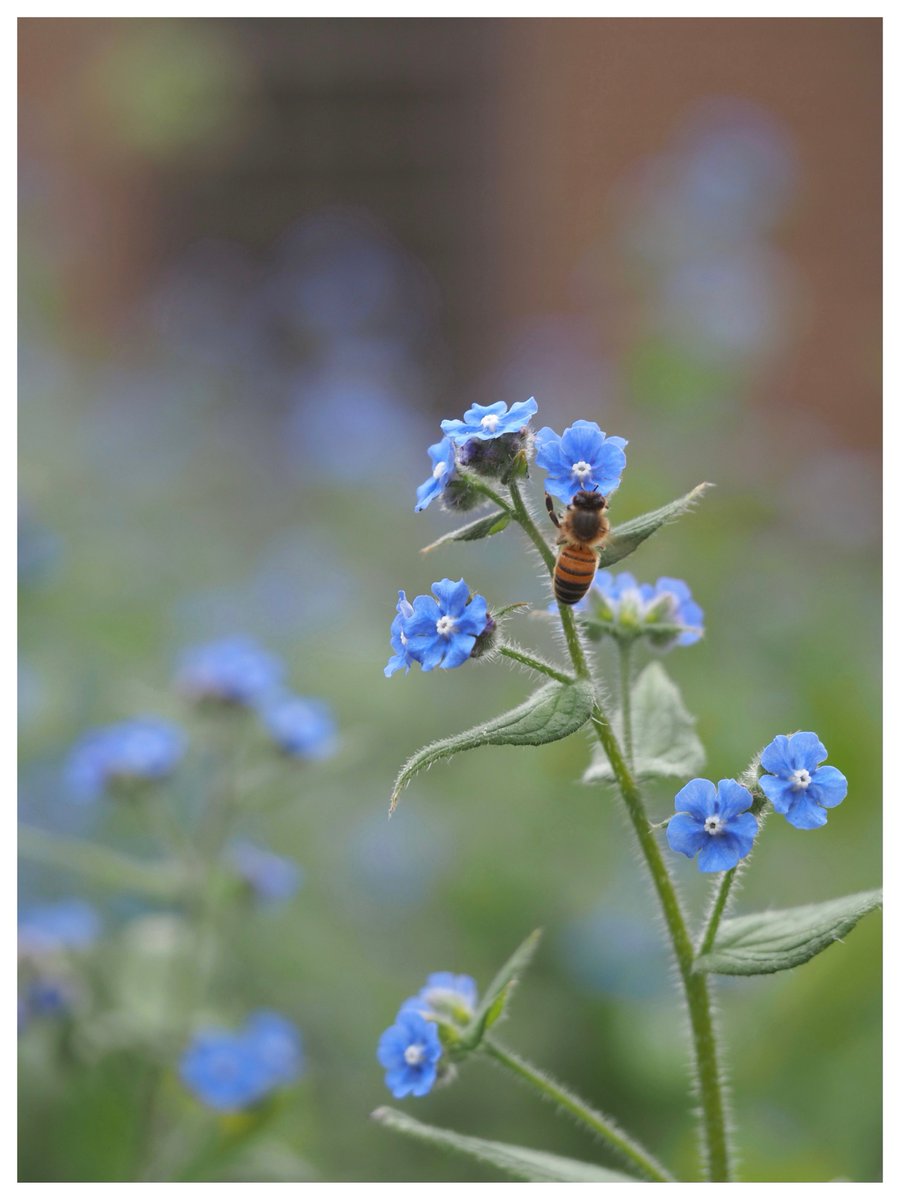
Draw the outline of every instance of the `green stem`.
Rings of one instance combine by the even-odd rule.
[[[627,760],[630,767],[634,770],[634,750],[632,724],[631,689],[632,668],[631,659],[632,644],[630,640],[618,639],[617,643],[619,655],[620,679],[620,698],[623,727],[623,735]]]
[[[688,1007],[695,1055],[706,1148],[706,1170],[710,1181],[730,1181],[730,1164],[722,1079],[713,1021],[708,976],[693,973],[694,952],[687,926],[670,876],[647,816],[639,790],[610,724],[599,702],[595,700],[592,722],[610,763],[658,896],[674,951]],[[509,485],[514,517],[540,554],[552,577],[555,557],[538,529],[522,497],[517,481],[513,478]],[[566,642],[577,678],[590,678],[590,670],[571,607],[560,604],[559,611]]]
[[[170,901],[179,897],[186,881],[186,875],[170,861],[149,862],[136,859],[104,845],[49,832],[33,826],[21,825],[18,832],[18,850],[22,856],[34,862],[79,873],[93,881],[110,887]]]
[[[485,1038],[480,1047],[486,1054],[536,1091],[545,1099],[557,1105],[636,1167],[646,1179],[661,1182],[672,1182],[673,1178],[641,1145],[629,1137],[607,1117],[593,1109],[569,1091],[562,1088],[539,1070],[514,1053],[502,1047],[491,1038]]]
[[[724,913],[737,870],[737,866],[725,872],[720,880],[719,887],[708,918],[706,927],[698,943],[697,957],[704,955],[712,949],[721,919]]]
[[[527,652],[512,644],[505,644],[498,649],[500,654],[562,683],[573,683],[573,677],[560,670],[531,652]]]
[[[466,473],[464,477],[467,483],[473,490],[478,492],[494,502],[503,511],[512,515],[513,511],[505,498],[485,483],[481,477],[472,474]]]

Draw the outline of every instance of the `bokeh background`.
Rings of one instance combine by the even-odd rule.
[[[487,978],[532,927],[545,929],[542,950],[517,999],[506,1039],[621,1120],[676,1169],[692,1169],[684,1038],[655,913],[613,796],[577,783],[590,753],[585,736],[535,751],[478,751],[417,779],[389,824],[385,807],[395,768],[419,744],[519,703],[530,683],[496,664],[383,679],[397,587],[426,592],[433,577],[461,575],[496,604],[546,595],[514,533],[420,558],[418,548],[452,527],[447,513],[411,511],[438,423],[477,402],[538,398],[541,422],[559,429],[581,416],[630,439],[629,465],[612,514],[623,520],[710,479],[718,485],[697,511],[630,560],[641,579],[682,575],[707,613],[706,640],[666,656],[706,741],[712,778],[736,774],[776,732],[814,728],[852,784],[848,799],[815,834],[771,822],[738,902],[743,909],[804,902],[876,886],[880,877],[880,21],[859,20],[45,20],[20,21],[20,397],[21,822],[154,858],[162,850],[136,809],[71,803],[61,772],[69,746],[87,729],[149,710],[187,724],[201,760],[210,743],[171,686],[181,647],[241,632],[285,657],[294,689],[330,703],[341,731],[337,755],[303,764],[255,749],[265,785],[246,787],[241,830],[302,864],[304,885],[287,904],[231,911],[213,988],[200,1011],[179,1014],[186,1029],[214,1017],[236,1025],[254,1007],[277,1008],[303,1031],[307,1069],[262,1129],[221,1158],[180,1156],[171,1131],[206,1146],[217,1120],[180,1087],[169,1046],[162,1089],[147,1112],[154,980],[179,931],[178,908],[23,857],[21,905],[80,897],[96,909],[101,933],[69,963],[78,995],[68,1016],[30,1020],[20,1035],[20,1177],[35,1180],[166,1178],[465,1180],[496,1176],[376,1128],[367,1113],[389,1099],[373,1051],[400,1001],[440,968]],[[870,917],[850,938],[796,973],[724,984],[721,1003],[745,1179],[880,1179],[880,917]],[[469,1132],[590,1158],[589,1139],[477,1061],[453,1085],[407,1107],[417,1117]],[[674,864],[689,905],[702,910],[704,883],[688,861]],[[548,625],[524,616],[519,638],[550,652]],[[175,808],[195,777],[187,767],[172,793]],[[670,811],[672,788],[652,796],[654,813]]]

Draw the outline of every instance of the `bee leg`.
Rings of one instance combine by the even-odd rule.
[[[558,528],[560,528],[560,522],[554,506],[553,498],[549,494],[545,492],[545,504],[549,515],[554,525]]]

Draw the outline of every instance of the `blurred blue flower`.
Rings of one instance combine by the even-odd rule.
[[[488,623],[487,604],[483,597],[476,595],[470,599],[469,589],[464,580],[454,581],[446,578],[431,585],[436,599],[423,595],[417,596],[413,602],[413,614],[403,619],[399,631],[407,639],[405,648],[409,658],[419,663],[424,671],[429,671],[440,665],[444,670],[459,666],[470,657],[478,635],[484,631]]]
[[[25,585],[34,585],[44,582],[52,573],[58,562],[60,555],[60,540],[55,533],[36,518],[29,505],[20,500],[18,512],[17,546],[18,576],[19,583]]]
[[[291,1023],[278,1014],[262,1010],[251,1015],[241,1030],[233,1031],[217,1028],[208,1028],[197,1033],[181,1056],[180,1073],[183,1082],[204,1104],[221,1111],[236,1111],[255,1105],[274,1089],[293,1081],[303,1069],[300,1035]]]
[[[23,999],[25,1017],[54,1017],[62,1015],[70,1011],[75,1001],[76,993],[70,981],[58,976],[42,974],[31,980],[26,987]]]
[[[439,495],[454,476],[456,463],[454,445],[450,438],[446,437],[442,441],[429,447],[428,451],[433,467],[432,476],[417,488],[417,501],[414,511],[421,512]]]
[[[20,955],[35,956],[85,948],[95,941],[100,931],[100,919],[95,909],[88,903],[75,899],[70,899],[30,906],[21,910],[18,919],[18,945]]]
[[[647,635],[656,647],[665,648],[675,645],[692,645],[703,636],[704,612],[692,597],[689,586],[684,581],[670,577],[660,577],[654,585],[639,583],[630,572],[615,573],[601,570],[596,575],[588,595],[574,606],[578,611],[591,611],[597,619],[618,627],[624,632]],[[550,610],[559,611],[554,603]]]
[[[85,801],[96,800],[109,786],[162,779],[170,774],[185,753],[186,739],[180,728],[168,722],[148,717],[141,717],[93,730],[77,742],[69,754],[66,766],[66,776],[74,798]]]
[[[400,1011],[413,1011],[423,1015],[434,1014],[447,1015],[463,1023],[469,1020],[474,1013],[478,1002],[477,986],[473,978],[466,975],[455,975],[449,972],[439,972],[429,975],[425,985],[416,996],[410,998],[403,1003]]]
[[[548,427],[544,427],[535,434],[536,449],[536,464],[548,472],[545,487],[546,491],[568,504],[579,490],[598,491],[607,496],[618,487],[626,464],[624,449],[628,442],[620,437],[609,437],[593,422],[579,419],[560,436]]]
[[[762,752],[760,761],[767,774],[760,776],[759,785],[777,812],[785,816],[788,822],[798,829],[810,829],[820,827],[827,823],[827,809],[839,805],[847,795],[848,784],[843,774],[833,766],[821,766],[828,753],[817,735],[811,732],[797,732],[791,735],[778,735]]]
[[[438,1031],[434,1023],[422,1017],[419,1013],[404,1008],[398,1012],[395,1023],[382,1034],[377,1047],[377,1060],[386,1070],[385,1083],[395,1098],[401,1099],[409,1095],[424,1096],[432,1089],[437,1076],[437,1063],[443,1053]]]
[[[232,637],[188,648],[181,656],[177,670],[176,687],[196,701],[211,700],[238,705],[253,705],[275,690],[284,675],[284,664],[250,638]]]
[[[323,759],[334,753],[336,746],[336,723],[328,705],[319,700],[283,693],[267,702],[259,711],[265,728],[281,750],[290,756],[313,759]]]
[[[752,804],[752,795],[734,780],[720,780],[717,788],[710,780],[694,779],[679,791],[674,800],[676,814],[667,824],[667,839],[672,849],[692,859],[697,854],[699,871],[708,873],[730,870],[751,851],[758,829],[757,818],[748,811]]]
[[[499,402],[486,406],[476,404],[464,414],[464,420],[442,420],[441,425],[442,432],[459,446],[473,439],[486,440],[521,431],[529,422],[538,409],[537,401],[532,397],[525,401],[515,402],[508,410],[505,402]]]
[[[404,631],[405,624],[414,613],[413,607],[406,599],[405,591],[401,589],[398,593],[398,600],[396,608],[396,615],[391,625],[390,636],[391,645],[395,652],[384,669],[385,677],[391,677],[398,669],[404,669],[408,675],[410,667],[415,660],[411,655],[408,648],[408,639]]]
[[[250,888],[258,899],[266,904],[289,900],[297,891],[302,881],[302,870],[294,860],[276,854],[244,839],[232,843],[229,849],[228,858],[233,869]]]

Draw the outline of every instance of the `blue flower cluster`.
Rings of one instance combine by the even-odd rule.
[[[416,512],[422,511],[458,477],[458,466],[469,464],[474,458],[473,448],[477,445],[524,432],[538,407],[533,397],[526,401],[513,403],[508,409],[504,401],[486,406],[476,404],[464,414],[464,420],[445,420],[440,423],[444,438],[427,449],[432,462],[432,474],[417,490]]]
[[[114,786],[164,779],[173,771],[185,752],[186,739],[182,731],[172,723],[151,717],[141,717],[92,730],[76,743],[69,755],[66,766],[66,775],[73,797],[83,801],[93,801]]]
[[[459,1025],[465,1025],[473,1016],[477,1003],[477,986],[469,976],[441,972],[430,975],[421,991],[403,1002],[392,1025],[381,1035],[377,1050],[378,1061],[385,1069],[385,1085],[398,1100],[412,1094],[420,1098],[430,1092],[438,1077],[440,1060],[443,1053],[437,1018],[448,1019]]]
[[[827,823],[827,809],[835,807],[846,797],[848,786],[845,776],[835,767],[821,765],[827,757],[827,751],[817,735],[811,732],[797,732],[791,735],[779,735],[761,752],[760,763],[767,773],[760,776],[759,785],[777,813],[784,815],[787,821],[796,828],[805,830],[821,827]]]
[[[654,585],[640,583],[629,572],[621,572],[617,575],[610,571],[597,571],[590,593],[574,607],[579,610],[589,609],[599,621],[610,623],[619,635],[633,636],[646,635],[657,648],[665,649],[675,645],[687,646],[698,642],[704,633],[704,612],[693,598],[688,583],[672,577],[660,577]]]
[[[181,656],[176,676],[176,686],[195,702],[211,702],[256,710],[268,734],[278,747],[289,756],[310,759],[326,758],[334,752],[336,744],[336,726],[330,708],[319,700],[298,696],[285,689],[282,682],[286,672],[284,663],[248,637],[233,637],[187,649]]]
[[[708,779],[694,779],[675,796],[676,815],[667,824],[667,836],[670,848],[691,858],[697,856],[699,870],[706,872],[717,872],[731,869],[750,852],[759,827],[756,817],[750,810],[753,800],[750,791],[733,780],[721,780],[717,789]],[[779,735],[761,752],[760,763],[764,771],[759,778],[759,788],[777,812],[796,828],[806,830],[820,827],[827,823],[827,810],[840,804],[847,795],[848,781],[836,767],[821,765],[827,756],[825,747],[813,732],[798,732],[791,735]]]
[[[261,1010],[251,1015],[242,1028],[236,1031],[218,1028],[207,1028],[197,1033],[180,1058],[180,1076],[185,1085],[206,1105],[221,1112],[239,1111],[257,1104],[273,1091],[294,1081],[304,1068],[300,1034],[291,1022],[275,1012]]]
[[[274,853],[245,840],[236,840],[229,848],[228,857],[231,867],[261,903],[274,904],[290,900],[301,886],[303,872],[294,860]]]
[[[401,668],[408,672],[412,663],[418,663],[425,672],[439,666],[446,670],[458,667],[471,656],[477,639],[488,628],[489,618],[486,600],[478,595],[472,596],[464,580],[454,581],[446,578],[432,584],[433,596],[419,595],[410,605],[403,591],[399,592],[396,615],[391,626],[391,645],[395,652],[383,671],[388,678]]]

